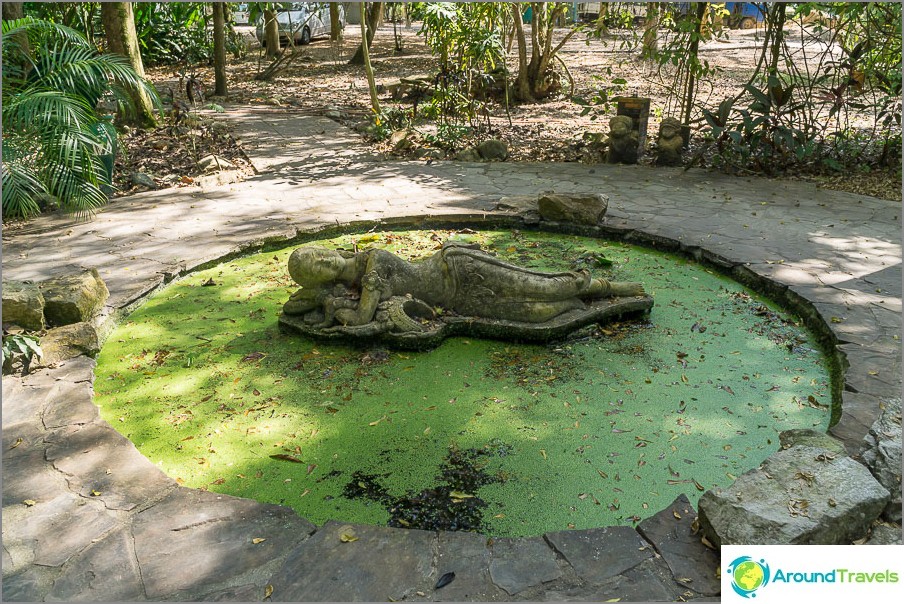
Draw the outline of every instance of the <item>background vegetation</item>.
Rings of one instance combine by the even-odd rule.
[[[342,57],[343,38],[358,28],[340,28],[338,3],[308,3],[330,14],[330,50],[336,63],[350,63],[342,74],[366,74],[370,99],[356,110],[371,117],[366,133],[378,145],[399,130],[414,132],[420,143],[390,150],[414,153],[424,146],[447,158],[484,139],[509,135],[536,114],[535,139],[541,139],[547,106],[576,108],[586,120],[603,120],[615,113],[615,97],[637,91],[636,78],[660,96],[650,123],[667,116],[679,118],[691,135],[685,163],[742,174],[843,176],[889,170],[900,183],[901,139],[901,4],[896,2],[748,3],[758,11],[756,63],[740,82],[702,51],[709,44],[732,41],[739,19],[721,3],[605,3],[589,18],[568,2],[477,3],[428,2],[396,3],[342,3],[345,14],[363,13],[365,45],[355,41],[352,57]],[[49,207],[87,213],[104,203],[112,186],[122,186],[108,168],[120,135],[163,130],[170,136],[188,137],[194,150],[207,131],[188,120],[215,95],[219,104],[256,87],[259,98],[272,98],[280,87],[318,87],[307,44],[258,44],[251,33],[233,23],[238,3],[4,2],[3,220],[32,216]],[[374,75],[396,71],[413,52],[411,39],[400,34],[405,27],[414,27],[433,60],[417,86],[389,100]],[[562,50],[582,40],[591,52],[603,46],[612,62],[597,67],[590,88],[575,75],[574,54]],[[248,3],[252,26],[261,18],[267,38],[274,36],[274,17],[292,3]],[[389,35],[390,24],[394,43],[390,55],[362,52]],[[253,65],[253,76],[246,79],[244,65]],[[157,84],[163,101],[158,103],[152,80]],[[227,136],[208,144],[229,145]],[[135,157],[151,151],[133,148]]]

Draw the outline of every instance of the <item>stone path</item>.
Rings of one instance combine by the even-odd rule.
[[[862,196],[818,190],[811,185],[754,178],[732,178],[695,170],[572,164],[475,164],[384,161],[370,152],[353,133],[324,117],[299,116],[283,109],[237,108],[229,114],[259,175],[247,181],[150,192],[116,200],[88,223],[54,215],[3,233],[3,278],[39,280],[96,266],[112,294],[98,325],[108,331],[125,312],[165,282],[227,256],[351,222],[382,229],[402,224],[501,224],[530,228],[519,216],[494,209],[500,197],[543,192],[603,192],[611,196],[607,218],[591,234],[614,236],[706,260],[801,310],[812,324],[834,338],[843,375],[841,421],[830,430],[855,455],[883,400],[901,395],[901,204]],[[94,360],[80,357],[24,377],[3,377],[3,600],[173,600],[244,601],[367,600],[610,600],[632,601],[718,599],[717,557],[692,534],[693,507],[683,498],[637,526],[561,532],[528,539],[494,539],[467,533],[439,533],[330,523],[318,528],[286,508],[184,488],[163,474],[99,416],[92,400]],[[454,571],[455,580],[434,590],[438,577]]]

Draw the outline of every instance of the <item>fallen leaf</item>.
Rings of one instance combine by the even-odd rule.
[[[24,440],[20,437],[16,439],[15,443],[11,446],[10,445],[10,450],[13,449],[14,449],[20,445],[23,441]]]
[[[545,459],[543,460],[547,459],[547,453],[545,449],[540,449],[539,451],[542,456]]]
[[[273,588],[272,584],[268,584],[265,588],[264,593],[264,599],[267,599],[271,597],[273,593]]]
[[[316,469],[317,465],[318,464],[309,464],[307,468],[307,475],[309,475]]]
[[[294,456],[286,454],[273,454],[268,457],[277,460],[287,461],[295,463],[304,463],[302,460]]]
[[[255,545],[263,542],[266,541],[266,538],[253,538],[252,541],[253,545],[254,543]]]
[[[465,493],[458,491],[450,491],[450,496],[452,499],[456,499],[460,500],[465,499],[474,498],[474,495]]]
[[[34,500],[28,499],[23,501],[23,504],[29,507],[36,505],[37,502]]]
[[[355,536],[353,532],[349,531],[340,534],[340,541],[343,543],[348,543],[357,541],[360,537]]]
[[[673,515],[675,518],[680,520],[682,517],[678,512],[673,510]]]
[[[101,494],[101,492],[96,490],[91,490],[90,493],[91,496],[100,496]]]
[[[440,576],[435,585],[433,589],[439,589],[447,585],[453,581],[456,576],[454,572],[448,572]]]

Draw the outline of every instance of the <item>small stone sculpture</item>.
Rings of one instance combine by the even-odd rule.
[[[633,282],[611,282],[603,278],[593,278],[587,270],[552,273],[539,272],[506,263],[473,245],[448,242],[432,256],[417,262],[409,262],[385,250],[370,249],[355,253],[310,246],[298,248],[291,255],[288,264],[289,274],[301,287],[285,304],[280,322],[284,327],[310,335],[340,335],[370,338],[384,334],[416,334],[432,344],[455,332],[507,339],[548,340],[607,317],[648,310],[653,305],[641,284]],[[625,307],[615,303],[614,298],[627,298]]]
[[[684,143],[681,133],[681,122],[677,119],[672,117],[668,117],[663,119],[660,125],[659,133],[657,143],[657,165],[666,166],[678,166],[682,165],[682,151]]]
[[[638,135],[633,129],[633,121],[629,116],[619,115],[611,118],[609,123],[610,127],[608,152],[607,159],[608,163],[636,164],[638,160],[639,148],[639,140]]]

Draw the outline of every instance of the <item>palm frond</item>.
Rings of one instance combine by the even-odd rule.
[[[48,193],[37,176],[28,165],[15,161],[8,161],[4,159],[2,163],[2,209],[4,220],[10,218],[28,218],[39,214],[40,210],[37,199],[41,194]]]

